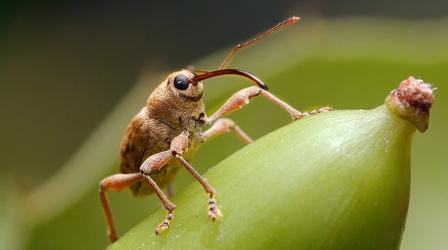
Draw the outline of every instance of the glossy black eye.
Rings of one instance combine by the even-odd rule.
[[[189,78],[182,74],[178,74],[174,79],[174,85],[177,89],[182,90],[186,90],[188,88],[189,84]]]

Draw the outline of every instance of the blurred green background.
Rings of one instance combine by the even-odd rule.
[[[236,1],[218,2],[196,1],[181,2],[121,1],[28,1],[22,0],[0,5],[0,105],[2,113],[0,127],[3,142],[0,146],[0,249],[102,249],[107,245],[106,228],[97,194],[97,184],[102,177],[117,172],[119,144],[128,121],[144,104],[151,90],[170,72],[191,65],[204,69],[214,69],[219,65],[230,47],[291,15],[299,15],[304,19],[300,24],[274,35],[253,47],[243,50],[232,62],[231,67],[251,71],[269,84],[271,91],[299,109],[308,109],[328,105],[341,109],[372,108],[383,103],[384,96],[402,80],[412,75],[434,84],[438,89],[429,129],[425,134],[417,134],[413,144],[411,202],[401,250],[445,249],[448,244],[448,181],[447,155],[448,98],[444,87],[448,81],[448,20],[446,11],[448,3],[436,1],[302,1]],[[256,99],[251,104],[231,117],[255,139],[289,122],[289,116],[266,101]],[[118,230],[121,235],[159,206],[154,196],[137,199],[125,191],[109,195]],[[200,149],[192,164],[202,172],[244,145],[235,136],[230,134],[209,142]],[[236,78],[207,80],[205,94],[208,113],[214,111],[228,96],[249,83]],[[173,184],[178,192],[193,179],[183,171]]]

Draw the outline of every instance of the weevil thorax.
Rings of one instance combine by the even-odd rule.
[[[161,121],[174,127],[192,132],[200,131],[205,122],[205,116],[203,98],[203,86],[202,82],[198,82],[192,85],[189,81],[194,75],[193,73],[187,70],[182,70],[170,74],[150,95],[147,102],[147,109],[150,117]]]

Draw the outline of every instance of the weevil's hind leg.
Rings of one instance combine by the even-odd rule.
[[[188,140],[189,132],[186,131],[172,140],[171,147],[171,152],[175,157],[186,169],[190,174],[192,174],[195,179],[199,181],[199,182],[203,187],[205,191],[209,194],[209,210],[208,214],[211,219],[215,221],[223,215],[216,203],[215,197],[215,191],[213,187],[190,165],[182,156],[188,146]]]
[[[151,187],[154,191],[160,200],[165,209],[169,212],[168,213],[164,221],[158,225],[155,231],[155,235],[160,235],[164,231],[170,227],[170,224],[174,217],[173,212],[176,207],[173,203],[172,204],[162,191],[155,181],[150,177],[151,174],[156,172],[166,165],[173,156],[170,149],[150,156],[143,163],[140,168],[141,173],[148,182]]]
[[[108,228],[108,237],[112,243],[118,239],[111,212],[110,208],[105,192],[110,190],[115,191],[120,191],[130,186],[134,183],[142,179],[141,173],[133,173],[131,174],[117,174],[104,178],[100,183],[99,194]]]
[[[202,140],[204,141],[211,137],[221,135],[228,132],[233,131],[246,143],[248,144],[253,142],[252,138],[247,135],[239,126],[235,124],[235,122],[230,119],[224,118],[222,118],[217,120],[217,121],[213,123],[212,127],[205,131],[201,134]]]
[[[303,113],[294,108],[271,93],[256,86],[245,88],[237,92],[228,99],[226,103],[213,114],[208,118],[208,122],[212,123],[216,121],[220,118],[235,111],[240,109],[244,106],[248,104],[251,98],[261,95],[268,99],[271,102],[275,104],[289,113],[294,120],[300,119],[311,114],[328,111],[332,109],[327,107],[322,109],[318,109],[314,111],[306,113],[307,112]]]

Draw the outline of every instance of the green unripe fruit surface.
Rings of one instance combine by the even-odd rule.
[[[267,135],[229,157],[207,172],[205,176],[217,191],[217,201],[225,216],[218,222],[213,224],[207,217],[207,197],[198,183],[194,183],[173,200],[177,207],[171,228],[158,238],[152,231],[166,214],[162,208],[131,231],[110,249],[137,249],[145,245],[160,249],[199,249],[203,248],[228,249],[397,249],[400,241],[408,206],[409,194],[411,137],[415,129],[410,123],[391,114],[385,106],[367,111],[335,111],[310,117],[293,123]]]

